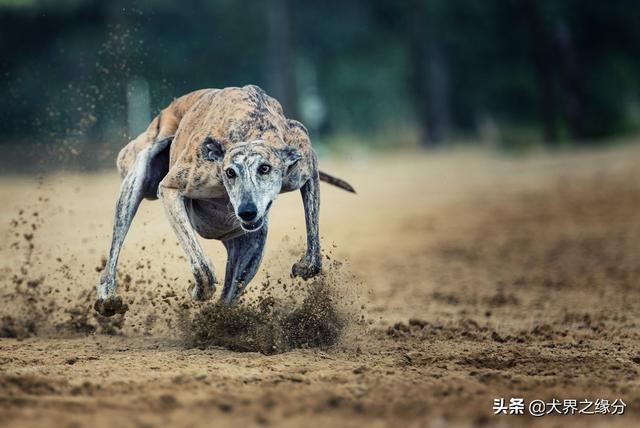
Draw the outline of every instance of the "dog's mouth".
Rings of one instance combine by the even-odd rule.
[[[262,227],[264,223],[264,219],[261,217],[255,221],[251,222],[240,221],[241,228],[245,231],[248,232],[254,232],[258,230]]]
[[[242,229],[247,232],[254,232],[259,230],[264,224],[264,220],[267,216],[270,210],[273,200],[267,206],[263,215],[259,218],[254,221],[248,222],[240,220],[240,224]]]

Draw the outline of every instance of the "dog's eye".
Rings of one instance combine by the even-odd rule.
[[[268,174],[271,170],[271,166],[267,164],[263,164],[259,166],[258,171],[260,174],[264,175]]]
[[[229,168],[225,170],[226,176],[231,179],[232,179],[236,177],[236,172],[231,168]]]

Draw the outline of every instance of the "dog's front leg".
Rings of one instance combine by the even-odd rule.
[[[195,232],[189,220],[185,204],[185,200],[178,189],[168,188],[164,186],[160,183],[158,194],[163,202],[165,209],[171,225],[183,249],[187,255],[195,281],[194,287],[190,288],[190,293],[193,299],[198,300],[203,300],[207,299],[215,292],[216,284],[217,283],[212,265],[205,255],[199,243]]]
[[[253,279],[260,265],[262,258],[267,237],[268,226],[265,218],[265,223],[260,230],[242,235],[223,242],[227,250],[228,256],[223,290],[222,295],[222,301],[226,304],[232,304],[244,291],[249,282]]]
[[[319,222],[319,208],[320,204],[319,183],[319,175],[316,155],[312,151],[312,168],[310,177],[300,190],[302,196],[305,215],[307,239],[307,247],[305,255],[298,262],[293,265],[292,274],[306,279],[315,276],[321,272],[322,268],[322,261],[320,251]]]
[[[144,192],[149,182],[149,168],[152,158],[171,142],[171,137],[157,142],[140,152],[137,156],[135,161],[125,177],[121,186],[116,208],[111,246],[106,264],[97,287],[97,299],[94,306],[95,310],[105,316],[111,316],[117,313],[125,313],[128,307],[116,293],[117,283],[117,265],[120,252],[131,223],[144,196]]]

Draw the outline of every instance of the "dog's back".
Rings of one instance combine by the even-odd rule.
[[[310,171],[309,159],[312,149],[307,130],[301,123],[286,118],[278,101],[269,96],[256,85],[243,86],[220,89],[202,89],[177,98],[154,119],[146,130],[121,150],[117,160],[118,169],[122,177],[126,176],[137,156],[142,150],[169,137],[173,137],[171,143],[160,150],[153,160],[156,164],[153,169],[155,176],[152,181],[156,184],[164,178],[178,187],[189,185],[189,193],[194,197],[224,197],[224,191],[218,177],[218,165],[207,162],[202,156],[202,142],[208,137],[219,141],[225,151],[245,141],[262,140],[275,147],[284,146],[295,147],[302,155],[298,171]],[[323,172],[319,179],[353,192],[351,186]],[[285,181],[282,191],[288,191],[298,188]],[[155,190],[151,188],[145,197],[155,200]],[[300,181],[291,176],[289,181]],[[192,180],[183,180],[188,175]]]
[[[202,89],[190,93],[175,99],[172,103],[164,109],[152,120],[147,129],[134,139],[129,142],[119,153],[117,160],[117,167],[121,177],[125,177],[135,160],[137,155],[144,149],[156,142],[165,138],[175,135],[182,119],[200,98],[209,93],[216,91],[216,89]]]
[[[122,178],[126,175],[139,152],[153,143],[171,136],[175,136],[171,145],[170,165],[174,165],[183,154],[190,163],[196,161],[197,150],[189,145],[198,145],[207,137],[215,138],[227,149],[240,142],[261,139],[277,144],[287,139],[289,124],[278,101],[269,96],[257,86],[249,85],[241,88],[235,87],[220,89],[204,89],[192,92],[176,99],[156,116],[145,131],[129,143],[120,151],[117,162],[118,169]]]
[[[250,85],[240,88],[234,87],[217,90],[212,90],[203,94],[183,117],[173,143],[174,148],[172,152],[179,156],[185,149],[190,152],[195,150],[187,147],[191,144],[199,144],[208,137],[218,140],[226,150],[239,143],[260,139],[276,144],[283,142],[288,131],[287,121],[280,105],[276,100],[268,96],[257,86]],[[172,156],[172,164],[178,159]]]

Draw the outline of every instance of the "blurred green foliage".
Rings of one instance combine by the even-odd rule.
[[[42,141],[110,142],[122,146],[127,127],[127,89],[136,78],[148,83],[153,114],[177,96],[199,88],[258,84],[276,97],[286,99],[285,112],[305,122],[315,137],[326,141],[344,134],[377,146],[391,146],[413,140],[435,145],[454,140],[488,141],[518,147],[538,141],[553,144],[585,143],[637,131],[640,126],[640,10],[635,0],[537,0],[363,0],[339,1],[245,0],[147,0],[132,2],[119,0],[0,0],[0,98],[0,143]],[[284,57],[274,63],[273,55]]]

